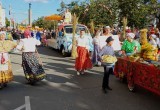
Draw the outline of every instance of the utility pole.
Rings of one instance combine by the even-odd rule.
[[[29,22],[29,26],[33,27],[32,26],[32,16],[31,5],[33,4],[29,3],[29,4],[28,16],[29,20],[28,18]]]
[[[9,10],[10,22],[10,29],[12,27],[12,23],[11,12],[11,5],[9,5]]]

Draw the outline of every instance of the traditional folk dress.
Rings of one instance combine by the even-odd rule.
[[[80,36],[77,40],[77,53],[78,55],[76,59],[75,65],[75,69],[80,72],[85,70],[93,68],[92,67],[92,63],[89,57],[88,46],[87,39],[84,37],[81,38]]]
[[[8,40],[3,40],[5,41],[0,41],[0,88],[5,87],[8,82],[12,81],[13,77],[13,75],[11,65],[10,58],[8,52],[11,51],[15,46],[16,48],[16,43],[13,42]]]
[[[95,37],[93,40],[94,50],[92,58],[92,63],[95,65],[97,65],[99,60],[98,53],[99,55],[100,47],[100,40],[99,39]]]
[[[121,50],[125,51],[126,55],[132,55],[134,52],[136,48],[138,52],[140,51],[141,47],[139,43],[137,42],[139,41],[132,40],[134,41],[130,42],[127,40],[125,40],[122,46]]]
[[[24,38],[26,39],[21,39],[21,40],[18,46],[17,45],[17,49],[22,50],[22,65],[26,79],[32,84],[45,78],[46,75],[43,68],[42,69],[42,64],[40,64],[40,60],[39,55],[36,51],[36,45],[40,45],[40,41],[35,38]]]

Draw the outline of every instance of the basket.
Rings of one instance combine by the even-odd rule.
[[[110,63],[102,62],[102,66],[111,66],[111,67],[115,65],[115,63]]]

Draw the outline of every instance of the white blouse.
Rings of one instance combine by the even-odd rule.
[[[21,39],[19,45],[18,44],[16,48],[19,50],[22,50],[22,52],[35,52],[36,48],[36,45],[40,45],[41,44],[40,41],[35,38],[24,38],[26,39]]]
[[[88,41],[84,36],[83,38],[79,37],[77,39],[77,46],[84,47],[88,48]]]

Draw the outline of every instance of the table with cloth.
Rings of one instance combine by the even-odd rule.
[[[159,95],[160,95],[160,69],[156,67],[153,65],[144,64],[139,62],[133,62],[131,61],[127,58],[118,58],[118,60],[116,64],[115,65],[114,72],[115,76],[121,79],[123,79],[125,77],[127,78],[128,86],[129,87],[135,87],[133,86],[137,85],[146,89],[150,91]]]

